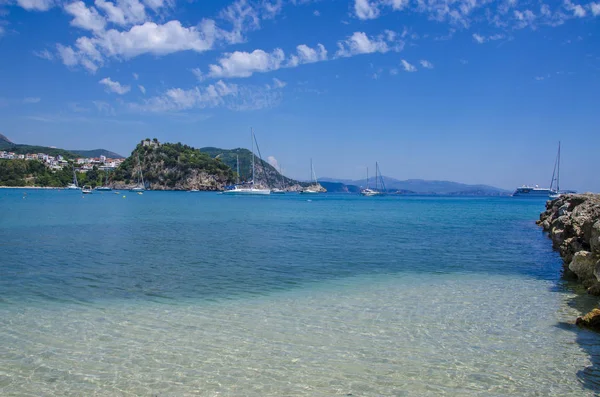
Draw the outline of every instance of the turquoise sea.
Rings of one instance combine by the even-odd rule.
[[[577,287],[561,279],[561,261],[535,222],[544,207],[544,200],[507,198],[419,197],[363,197],[346,195],[237,197],[209,193],[161,192],[82,195],[78,192],[0,189],[0,396],[572,396],[591,396],[600,392],[600,335],[574,327],[574,318],[594,306],[597,300],[577,293]]]

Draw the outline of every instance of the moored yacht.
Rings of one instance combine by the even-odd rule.
[[[300,194],[317,194],[321,193],[322,189],[321,185],[318,182],[314,169],[312,159],[311,160],[311,175],[313,182],[313,184],[312,184],[306,188],[300,191]]]
[[[254,144],[256,139],[253,131],[251,128],[251,133],[252,149],[251,153],[252,157],[252,180],[245,184],[237,184],[231,189],[226,190],[222,192],[222,194],[231,195],[271,195],[271,190],[267,188],[263,188],[255,184],[255,165]],[[239,176],[239,156],[237,162],[237,170]]]
[[[369,186],[368,167],[367,170],[367,188],[363,189],[360,193],[364,196],[381,196],[385,195],[385,185],[382,177],[379,171],[378,163],[376,162],[375,188],[376,189],[370,189]],[[382,191],[379,188],[379,184],[381,184]]]
[[[560,195],[568,193],[575,193],[575,191],[567,190],[560,190],[560,170],[561,148],[561,144],[559,141],[557,155],[553,171],[550,187],[546,188],[540,187],[537,185],[532,186],[526,185],[517,188],[513,194],[513,196],[524,197],[544,197],[554,199],[560,197]]]

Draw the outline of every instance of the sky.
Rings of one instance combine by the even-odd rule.
[[[378,161],[383,175],[400,179],[428,179],[487,184],[509,189],[525,184],[549,185],[559,140],[562,144],[561,188],[600,192],[600,179],[597,161],[600,151],[600,1],[501,0],[247,0],[225,1],[130,0],[65,1],[61,0],[0,0],[0,132],[15,142],[73,149],[105,148],[127,156],[139,141],[147,137],[166,142],[180,142],[196,147],[213,146],[225,148],[250,147],[250,128],[254,128],[262,155],[292,178],[309,180],[311,157],[317,176],[360,180]]]

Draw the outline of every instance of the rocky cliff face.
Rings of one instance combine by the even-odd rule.
[[[575,275],[582,283],[589,293],[600,296],[600,195],[594,194],[569,194],[552,201],[547,202],[545,211],[540,215],[540,220],[536,222],[543,227],[549,234],[554,246],[560,253],[564,261],[565,272]],[[600,318],[595,318],[594,312],[600,317],[600,310],[596,310],[577,320],[578,324],[590,326],[600,329]]]
[[[153,190],[189,190],[193,189],[214,191],[223,189],[234,180],[234,175],[229,166],[192,147],[178,143],[174,144],[168,143],[161,144],[157,141],[144,140],[136,147],[132,153],[111,176],[111,186],[116,189],[127,189],[137,186],[143,174],[145,188]]]

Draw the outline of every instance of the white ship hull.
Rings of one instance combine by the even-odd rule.
[[[237,189],[227,190],[222,192],[222,194],[231,195],[270,195],[271,191],[268,189],[245,188],[235,188]]]

